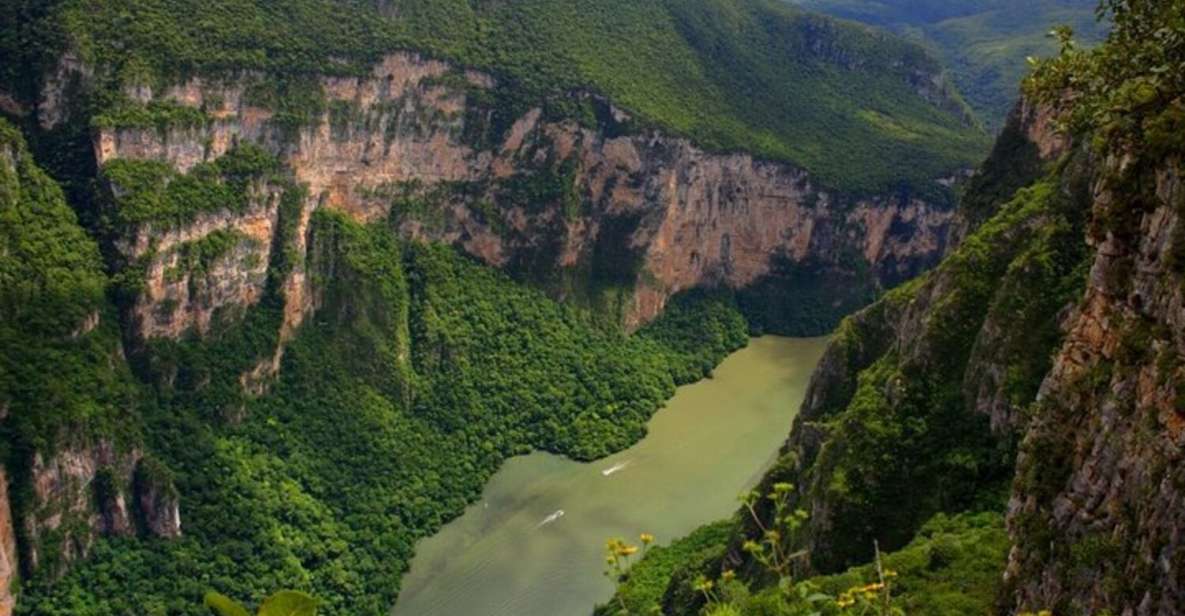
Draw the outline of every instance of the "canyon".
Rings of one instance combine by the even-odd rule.
[[[830,336],[796,414],[784,408],[760,447],[785,439],[741,511],[671,544],[640,583],[621,575],[619,592],[671,616],[792,602],[822,588],[838,610],[884,557],[905,566],[891,601],[923,613],[1171,615],[1185,602],[1185,465],[1185,220],[1182,8],[1175,3],[1103,2],[1115,28],[1095,50],[1077,46],[1061,28],[1059,58],[1033,61],[1032,74],[982,166],[970,167],[986,134],[927,49],[885,32],[802,12],[774,0],[429,2],[331,3],[341,14],[328,21],[323,0],[212,5],[192,22],[186,0],[107,6],[67,0],[48,9],[32,3],[4,17],[0,50],[22,61],[0,69],[0,539],[0,613],[204,613],[201,594],[212,590],[249,603],[286,586],[318,594],[327,616],[388,611],[418,546],[464,513],[469,521],[484,488],[514,456],[588,461],[646,449],[647,421],[680,387],[706,378],[753,335]],[[591,482],[617,481],[642,468],[615,457]],[[582,518],[576,507],[543,507],[551,531]],[[796,565],[773,572],[759,550],[786,550]],[[731,586],[728,606],[690,587]],[[684,518],[661,532],[679,534],[694,526]],[[1012,97],[980,91],[982,106]],[[710,463],[710,434],[695,460]]]
[[[841,315],[879,292],[936,264],[960,230],[949,195],[950,178],[935,178],[933,192],[856,196],[825,189],[800,168],[739,153],[714,153],[653,130],[631,130],[631,114],[590,93],[570,94],[596,112],[595,123],[549,117],[538,107],[506,120],[490,100],[497,83],[493,76],[413,53],[388,54],[366,77],[320,77],[314,84],[324,95],[325,109],[298,126],[284,121],[252,95],[269,76],[247,73],[235,78],[200,78],[161,88],[135,87],[123,93],[134,108],[189,110],[186,121],[127,125],[100,116],[93,121],[93,156],[103,188],[101,207],[111,222],[101,242],[119,274],[143,276],[124,312],[127,352],[141,354],[156,341],[208,338],[261,302],[273,276],[282,276],[283,317],[274,352],[238,376],[245,396],[263,396],[278,375],[286,343],[322,302],[324,284],[311,269],[310,222],[317,210],[336,211],[362,223],[388,220],[408,240],[447,243],[571,303],[587,306],[630,332],[655,319],[675,295],[695,289],[833,285],[816,319],[794,333],[821,333]],[[12,523],[24,524],[21,557],[28,571],[39,570],[43,545],[55,544],[55,569],[87,555],[97,536],[135,535],[137,527],[159,537],[180,537],[182,514],[169,476],[138,471],[143,453],[135,446],[82,438],[77,445],[36,457],[29,471],[36,504]],[[277,175],[252,178],[244,188],[244,200],[182,216],[134,217],[137,201],[199,174],[250,144],[275,156],[283,166]],[[47,75],[35,110],[40,129],[48,133],[81,120],[79,103],[95,86],[96,70],[68,52]],[[151,187],[122,185],[116,170],[129,163],[148,163],[164,179]],[[100,483],[113,491],[92,507],[90,493]],[[292,261],[282,273],[271,272],[281,251]],[[795,322],[795,303],[765,308],[790,313],[783,321]],[[929,96],[941,98],[942,88],[920,78]],[[97,325],[83,322],[75,329],[84,336]],[[293,208],[282,205],[292,194],[302,197]]]

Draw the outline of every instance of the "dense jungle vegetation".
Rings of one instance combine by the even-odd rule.
[[[306,589],[322,600],[321,614],[380,613],[390,606],[415,542],[464,509],[505,457],[537,448],[588,460],[621,448],[643,436],[647,420],[677,385],[702,377],[728,352],[747,343],[746,324],[728,298],[705,295],[683,296],[660,320],[632,336],[594,325],[588,315],[554,301],[444,247],[403,243],[386,225],[362,226],[337,214],[317,213],[311,234],[325,260],[311,264],[318,285],[324,285],[325,304],[285,352],[280,380],[268,396],[245,398],[236,377],[274,349],[280,318],[279,284],[241,320],[226,319],[209,340],[155,341],[132,357],[137,378],[122,361],[109,324],[82,338],[65,337],[62,350],[28,341],[42,329],[23,331],[8,324],[68,330],[125,282],[106,279],[94,243],[87,239],[53,183],[22,154],[20,183],[4,178],[5,247],[3,263],[6,350],[0,376],[18,414],[5,423],[9,468],[22,468],[22,455],[35,446],[50,451],[63,427],[85,425],[72,440],[119,432],[132,445],[141,443],[171,471],[185,511],[185,537],[175,541],[129,538],[99,540],[89,561],[56,580],[44,574],[25,581],[18,610],[26,614],[202,614],[201,595],[211,589],[256,603],[276,588]],[[268,170],[249,150],[218,162],[226,183],[241,181],[233,169]],[[19,134],[5,126],[6,142],[23,151]],[[118,414],[119,422],[93,422],[98,411]],[[48,391],[26,391],[31,384],[49,384],[43,374],[55,374]],[[198,169],[190,173],[208,180],[210,171]]]
[[[813,172],[826,185],[855,192],[885,192],[906,185],[917,191],[935,191],[934,179],[974,164],[989,144],[985,134],[973,127],[954,89],[937,89],[929,102],[918,93],[920,74],[939,74],[940,65],[920,47],[887,34],[802,12],[776,0],[664,0],[656,3],[633,0],[517,0],[513,2],[454,0],[293,0],[281,3],[256,0],[60,0],[53,2],[7,0],[0,28],[0,50],[15,61],[0,68],[0,80],[29,95],[67,48],[99,70],[107,89],[99,108],[117,107],[102,121],[144,124],[162,120],[191,123],[202,119],[161,105],[152,115],[120,108],[122,86],[169,84],[196,74],[230,77],[251,70],[265,70],[268,94],[255,100],[301,115],[319,109],[312,74],[364,74],[384,53],[407,48],[488,70],[499,77],[501,115],[512,117],[542,102],[553,114],[576,115],[567,93],[577,88],[599,92],[636,115],[636,123],[685,135],[711,150],[743,150],[762,157],[793,162]]]

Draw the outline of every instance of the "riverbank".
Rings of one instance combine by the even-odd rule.
[[[481,499],[438,533],[418,544],[394,616],[583,616],[612,593],[613,585],[602,576],[604,540],[616,536],[631,537],[645,531],[656,535],[661,544],[681,536],[704,523],[733,513],[737,494],[756,480],[779,447],[802,400],[810,375],[825,346],[826,338],[799,339],[762,336],[724,360],[710,378],[682,388],[650,421],[646,438],[628,449],[589,465],[541,452],[508,460],[488,484]]]

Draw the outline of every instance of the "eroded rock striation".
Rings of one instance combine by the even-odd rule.
[[[1179,160],[1167,160],[1153,169],[1132,168],[1128,160],[1110,160],[1095,186],[1092,215],[1108,223],[1094,226],[1089,238],[1094,253],[1085,295],[1066,319],[1067,335],[1042,386],[1032,421],[1027,426],[1017,464],[1016,482],[1009,505],[1009,526],[1015,542],[1005,576],[1020,610],[1047,607],[1066,613],[1110,611],[1124,615],[1177,614],[1185,602],[1185,459],[1185,364],[1185,281],[1179,261],[1185,232],[1185,189]]]

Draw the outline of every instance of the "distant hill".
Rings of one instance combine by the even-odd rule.
[[[998,129],[1017,97],[1017,84],[1027,71],[1026,56],[1047,56],[1055,52],[1055,43],[1046,35],[1054,25],[1067,24],[1074,28],[1080,40],[1094,43],[1105,35],[1105,27],[1095,19],[1096,0],[786,0],[800,7],[889,29],[931,47],[951,70],[958,89],[987,126]]]

